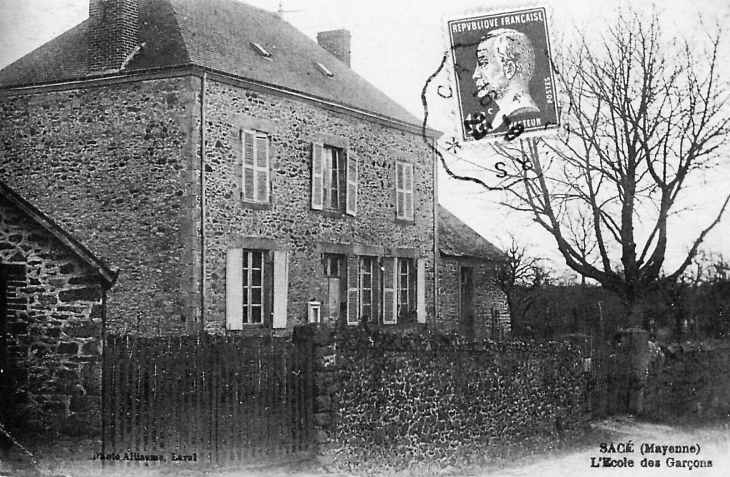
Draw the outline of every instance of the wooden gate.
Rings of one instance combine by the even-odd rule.
[[[623,348],[607,343],[593,342],[591,358],[591,370],[589,384],[589,395],[591,406],[592,418],[601,418],[628,412],[630,402],[631,370],[631,363],[630,354]]]
[[[311,448],[313,402],[312,340],[293,343],[288,338],[214,337],[201,335],[194,336],[154,338],[110,337],[105,341],[103,375],[102,418],[103,433],[101,457],[106,462],[168,462],[221,463],[238,461],[247,465],[297,460],[309,455]]]

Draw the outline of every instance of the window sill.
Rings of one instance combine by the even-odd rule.
[[[244,324],[242,329],[236,330],[228,330],[227,334],[233,335],[248,336],[269,336],[273,333],[273,329],[264,325],[258,324]]]
[[[324,209],[320,211],[317,212],[320,212],[322,216],[332,218],[339,219],[348,217],[348,215],[343,212],[335,210],[329,209]]]
[[[272,210],[272,203],[265,203],[249,202],[241,200],[240,204],[242,208],[254,210]],[[255,325],[250,325],[253,326]]]
[[[399,218],[396,217],[395,219],[395,223],[399,225],[415,225],[415,219],[411,219]]]

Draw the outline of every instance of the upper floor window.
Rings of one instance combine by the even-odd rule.
[[[265,132],[247,130],[242,132],[243,151],[241,187],[243,201],[268,204],[270,201],[270,144],[269,137]]]
[[[312,151],[312,196],[311,205],[314,210],[327,210],[339,212],[343,211],[350,215],[356,215],[357,203],[357,160],[354,154],[343,149],[319,143],[314,143]]]
[[[414,165],[406,162],[396,161],[396,217],[399,219],[410,220],[414,219]]]
[[[323,146],[324,193],[324,208],[339,211],[345,198],[342,193],[344,189],[341,182],[344,175],[342,159],[343,154],[341,149],[327,146]]]

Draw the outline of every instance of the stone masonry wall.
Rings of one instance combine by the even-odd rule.
[[[47,430],[72,434],[97,433],[100,428],[100,394],[101,364],[100,341],[102,330],[102,291],[100,278],[95,271],[69,251],[61,242],[20,211],[3,204],[0,208],[0,263],[7,277],[7,309],[5,362],[2,376],[3,396],[2,410],[3,424],[23,430]]]
[[[440,333],[413,334],[391,333],[384,329],[344,328],[336,329],[310,326],[309,333],[315,340],[315,437],[319,447],[318,460],[331,471],[363,474],[407,471],[411,475],[422,475],[434,470],[461,468],[484,469],[492,460],[512,455],[520,448],[527,450],[552,449],[557,440],[581,437],[583,431],[587,384],[579,348],[568,343],[544,342],[486,341],[465,342],[457,336]]]
[[[495,282],[495,264],[480,261],[468,260],[441,256],[439,264],[439,311],[437,324],[439,331],[458,332],[461,318],[461,290],[460,286],[462,266],[473,267],[475,322],[475,338],[480,339],[485,338],[498,339],[510,337],[511,332],[509,311],[504,293],[498,288]],[[499,314],[497,321],[493,323],[493,310],[497,310]]]
[[[192,78],[172,78],[116,84],[101,84],[75,89],[45,88],[30,92],[0,91],[0,178],[19,194],[50,217],[112,268],[120,271],[119,279],[108,295],[108,329],[115,333],[165,334],[179,332],[196,319],[199,309],[194,263],[195,246],[200,242],[199,231],[193,226],[199,202],[199,173],[195,165],[197,136],[193,131],[197,89]]]
[[[433,157],[420,136],[325,109],[308,102],[292,100],[210,80],[206,92],[206,252],[206,301],[207,321],[225,325],[225,279],[226,251],[241,237],[255,237],[275,240],[278,248],[289,252],[289,328],[306,321],[306,303],[313,299],[324,302],[326,294],[319,243],[361,244],[385,248],[385,255],[393,256],[391,250],[396,247],[415,249],[426,262],[426,302],[428,315],[433,316],[433,219],[434,211],[433,188]],[[311,209],[311,145],[322,132],[349,140],[349,148],[359,159],[358,213],[356,217],[335,216]],[[235,114],[272,122],[275,129],[270,135],[272,164],[271,171],[272,206],[261,211],[242,206],[237,182],[240,178],[235,167],[241,126],[236,124]],[[415,219],[414,223],[396,223],[395,216],[394,158],[392,150],[416,156],[415,177],[416,184]]]
[[[669,346],[660,357],[653,362],[647,377],[647,383],[644,395],[643,415],[652,419],[668,422],[689,422],[727,420],[730,416],[730,379],[727,374],[730,367],[730,343],[726,341],[711,341],[702,343],[685,343]]]

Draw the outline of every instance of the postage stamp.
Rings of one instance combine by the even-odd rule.
[[[450,49],[453,61],[453,78],[459,111],[460,129],[465,141],[505,138],[509,140],[524,135],[553,134],[560,128],[555,80],[551,63],[551,50],[546,9],[541,7],[502,12],[473,15],[447,20]]]

